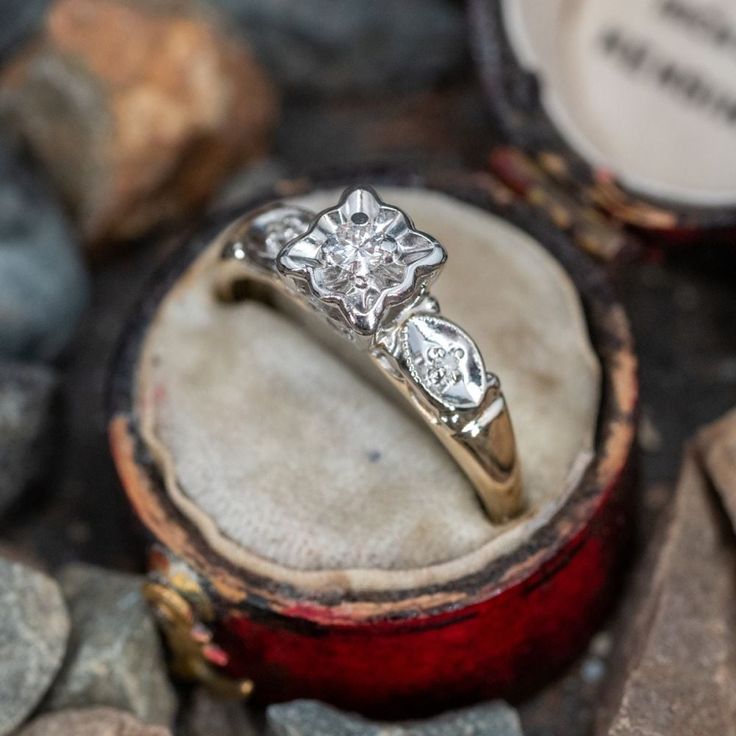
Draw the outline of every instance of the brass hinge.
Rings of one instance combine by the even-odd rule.
[[[143,589],[143,593],[161,627],[171,655],[170,668],[173,674],[182,679],[200,682],[209,689],[222,697],[241,699],[249,697],[254,687],[252,680],[232,678],[223,672],[222,668],[227,662],[228,656],[213,640],[212,632],[208,625],[214,618],[213,607],[194,571],[167,551],[157,547],[152,553],[152,569]]]

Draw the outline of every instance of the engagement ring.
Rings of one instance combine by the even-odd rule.
[[[440,314],[439,304],[428,291],[448,257],[444,247],[431,236],[416,229],[404,211],[386,203],[369,187],[349,187],[337,205],[317,214],[296,206],[276,203],[246,215],[226,229],[217,278],[217,293],[224,299],[232,298],[234,283],[251,281],[273,289],[320,316],[373,360],[387,380],[398,389],[413,410],[426,422],[471,481],[490,519],[498,524],[517,514],[523,507],[519,469],[511,420],[498,378],[486,370],[483,358],[473,339],[460,327]]]

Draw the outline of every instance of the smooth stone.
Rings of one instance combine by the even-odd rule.
[[[356,715],[342,712],[332,707],[316,701],[302,700],[269,707],[267,711],[268,724],[276,736],[523,736],[517,712],[504,702],[496,701],[461,710],[449,712],[428,720],[389,724],[369,721]]]
[[[191,700],[185,709],[181,719],[181,724],[178,733],[182,736],[258,736],[264,731],[260,720],[246,703],[240,701],[220,699],[209,693],[204,687],[199,687],[192,694]]]
[[[50,449],[48,443],[50,424],[50,408],[57,385],[56,374],[47,366],[18,363],[7,363],[0,361],[0,515],[17,500],[29,483],[39,479]]]
[[[40,702],[61,666],[69,633],[69,619],[61,592],[56,582],[47,576],[27,566],[0,558],[0,661],[0,736],[9,734],[19,727]]]
[[[364,3],[347,3],[342,0],[307,0],[297,3],[287,0],[209,0],[216,5],[229,11],[261,61],[280,85],[295,94],[353,94],[367,91],[380,92],[424,88],[458,67],[465,55],[465,21],[461,6],[444,0],[374,0]]]
[[[141,593],[143,578],[86,565],[70,565],[61,572],[60,583],[69,608],[72,625],[69,649],[62,668],[44,706],[44,710],[58,710],[94,705],[111,707],[131,712],[144,721],[168,726],[172,723],[178,703],[168,677],[161,643],[153,617]]]
[[[47,188],[33,173],[17,153],[5,143],[0,143],[0,358],[27,360],[54,360],[67,347],[89,298],[89,285],[77,243],[58,205],[52,198]]]
[[[171,736],[171,732],[166,728],[144,724],[129,713],[107,708],[87,708],[89,709],[70,710],[38,717],[16,735],[19,736]]]

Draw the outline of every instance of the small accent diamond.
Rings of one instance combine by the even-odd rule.
[[[411,315],[401,329],[401,344],[402,356],[414,381],[434,400],[452,409],[469,409],[479,405],[488,386],[484,365],[477,346],[465,332],[452,323],[439,316],[423,313]]]
[[[459,368],[460,362],[465,355],[465,351],[461,348],[457,347],[446,349],[440,346],[433,346],[428,349],[427,353],[428,367],[427,371],[429,379],[433,384],[443,390],[450,385],[456,384],[462,378]]]

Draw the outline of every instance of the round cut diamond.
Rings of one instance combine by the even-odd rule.
[[[461,347],[447,348],[432,345],[427,352],[427,362],[426,371],[428,380],[442,391],[449,386],[456,384],[461,379],[460,362],[465,357],[465,352]]]
[[[325,210],[302,236],[286,244],[278,256],[278,270],[299,290],[310,295],[331,317],[343,322],[358,335],[372,340],[377,333],[388,311],[417,298],[436,277],[446,258],[445,251],[435,239],[415,229],[405,214],[397,208],[383,203],[370,188],[354,187],[346,191],[337,207]]]
[[[349,221],[340,224],[325,241],[318,254],[319,265],[314,269],[314,281],[322,288],[346,297],[357,306],[369,306],[381,292],[402,282],[408,268],[402,260],[401,250],[394,239],[376,231],[370,223],[360,224]]]

